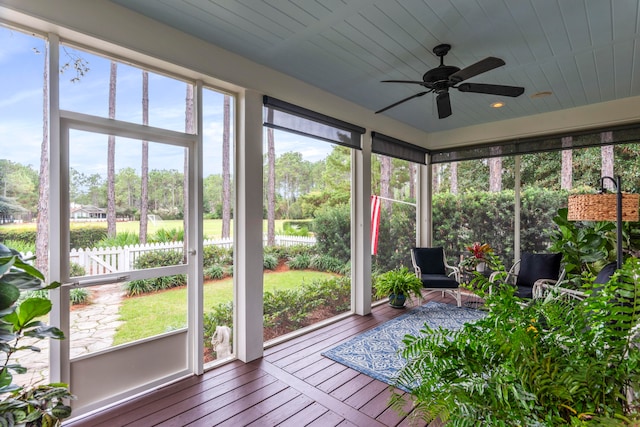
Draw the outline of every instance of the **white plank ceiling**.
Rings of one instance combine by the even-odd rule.
[[[637,0],[259,0],[111,0],[117,3],[233,52],[340,96],[374,111],[425,89],[418,85],[380,82],[386,79],[420,80],[427,70],[440,64],[431,49],[441,43],[451,44],[452,48],[443,63],[463,68],[489,56],[502,57],[506,65],[472,78],[467,82],[523,86],[526,92],[516,99],[450,90],[453,115],[439,120],[435,111],[435,93],[414,99],[382,113],[420,129],[430,132],[507,119],[640,95],[640,33],[640,8]],[[498,109],[489,107],[494,101],[505,101],[505,107]],[[533,96],[541,92],[552,92],[547,96]]]

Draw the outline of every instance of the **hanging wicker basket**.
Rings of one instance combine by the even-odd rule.
[[[617,194],[613,193],[604,193],[602,194],[592,194],[570,195],[568,201],[568,220],[573,221],[617,221]],[[622,221],[639,221],[639,211],[640,195],[627,193],[622,196]]]

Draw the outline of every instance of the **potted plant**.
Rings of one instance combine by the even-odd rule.
[[[39,320],[48,314],[52,306],[51,302],[48,298],[34,297],[27,297],[21,300],[21,292],[55,288],[61,285],[55,282],[48,286],[43,285],[44,275],[24,260],[18,252],[0,244],[0,353],[4,353],[0,359],[0,425],[17,426],[59,426],[62,419],[71,416],[71,408],[65,401],[74,397],[69,391],[67,384],[57,383],[24,387],[13,382],[13,373],[24,373],[27,369],[11,360],[14,353],[20,351],[40,351],[36,346],[23,344],[22,340],[26,337],[41,339],[64,339],[63,332],[57,328],[45,324]]]
[[[376,292],[376,296],[380,298],[388,297],[390,305],[395,308],[404,308],[407,297],[421,297],[422,282],[415,274],[409,271],[405,266],[401,268],[392,270],[379,275],[374,282]]]
[[[494,252],[490,245],[486,243],[482,244],[479,242],[475,242],[471,245],[465,248],[472,254],[464,258],[460,264],[460,267],[466,270],[475,270],[480,272],[484,272],[490,260],[490,255]]]

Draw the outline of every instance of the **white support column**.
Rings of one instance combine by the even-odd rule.
[[[188,228],[185,232],[188,244],[189,273],[188,277],[194,281],[188,283],[189,331],[190,335],[189,358],[191,371],[198,375],[203,373],[203,320],[203,231],[202,226],[203,222],[202,203],[203,191],[202,187],[203,183],[202,175],[203,161],[203,122],[202,118],[203,110],[203,81],[197,81],[195,87],[195,117],[197,117],[197,133],[194,144],[189,148],[188,165],[188,186],[189,190],[188,205]]]
[[[59,108],[59,39],[56,34],[48,33],[49,47],[48,81],[49,87],[49,130],[49,247],[48,282],[57,281],[61,282],[68,278],[68,256],[62,255],[69,252],[69,230],[68,221],[69,215],[68,176],[68,144],[61,144],[61,132]],[[69,289],[58,288],[49,292],[54,307],[50,314],[50,324],[59,328],[64,332],[67,339],[61,340],[50,340],[50,362],[49,381],[70,383],[69,357],[70,353],[69,335],[70,325]]]
[[[514,191],[515,195],[514,218],[514,263],[521,258],[521,250],[520,246],[521,242],[521,172],[520,168],[521,162],[521,156],[517,155],[515,158],[515,174]]]
[[[432,166],[429,159],[426,165],[421,165],[418,169],[418,176],[417,219],[416,223],[417,227],[417,237],[416,246],[421,247],[428,247],[432,245]]]
[[[234,234],[235,238],[234,269],[235,289],[234,293],[235,317],[235,334],[236,352],[238,359],[248,362],[263,356],[263,244],[262,239],[263,187],[262,172],[263,168],[262,125],[262,95],[253,91],[246,91],[238,97],[237,143],[234,157],[236,161],[236,201],[234,213]]]
[[[371,220],[370,207],[371,185],[371,135],[368,131],[362,138],[362,150],[353,150],[352,159],[352,196],[353,200],[352,207],[352,236],[351,243],[352,253],[351,258],[352,262],[352,307],[358,315],[365,315],[371,312],[372,289],[371,284],[371,245],[370,232]]]

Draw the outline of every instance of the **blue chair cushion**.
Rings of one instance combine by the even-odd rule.
[[[435,288],[452,289],[458,288],[459,284],[456,280],[452,278],[445,275],[435,274],[421,274],[421,278],[424,288]]]
[[[561,253],[543,254],[523,253],[521,257],[520,268],[516,281],[517,288],[524,287],[528,287],[532,288],[535,282],[540,279],[548,279],[557,280],[560,275],[562,255]]]
[[[423,275],[446,275],[444,260],[444,253],[442,247],[435,247],[431,248],[413,248],[415,260]]]

